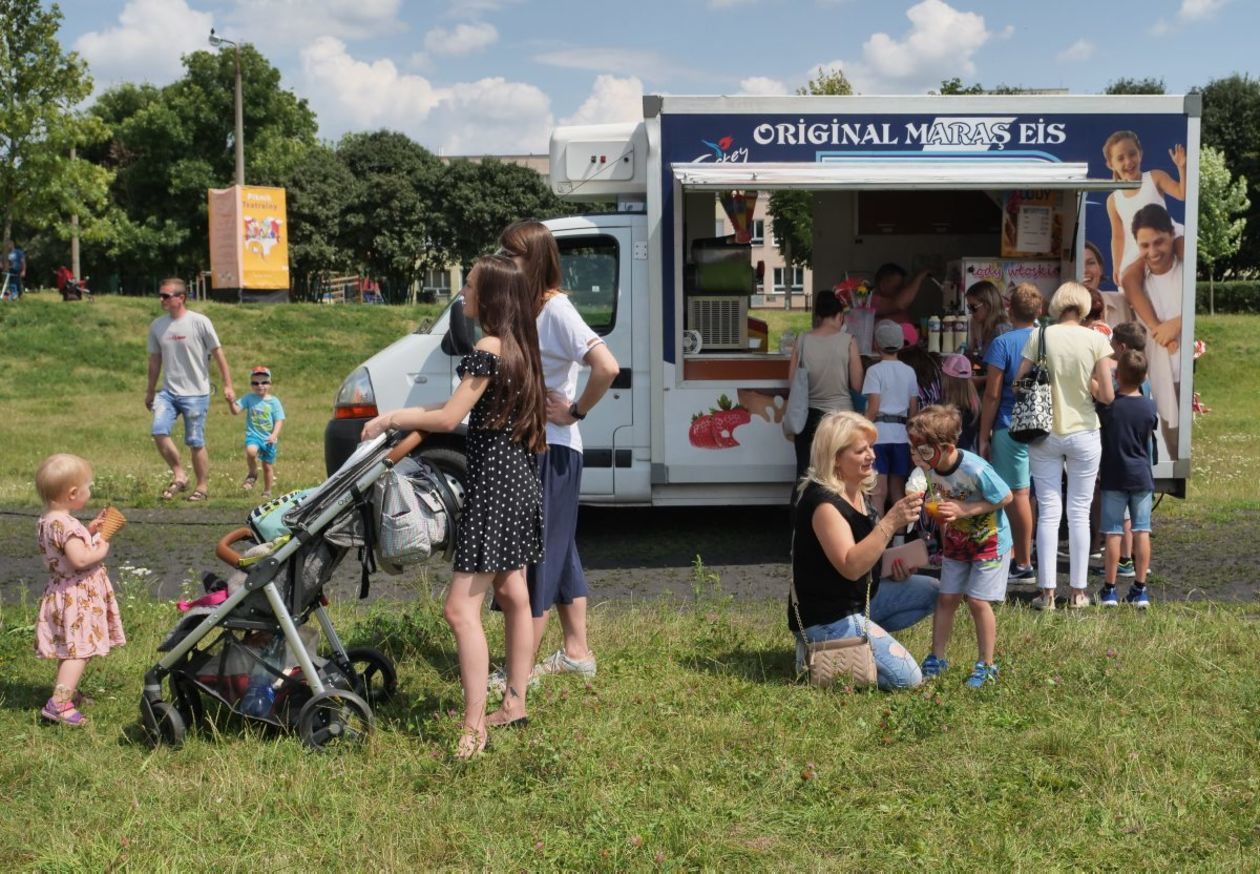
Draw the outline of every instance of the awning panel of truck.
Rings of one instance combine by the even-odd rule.
[[[762,190],[799,189],[807,190],[948,189],[1004,190],[1032,188],[1042,189],[1103,190],[1138,187],[1138,182],[1125,182],[1109,178],[1089,178],[1087,163],[1058,163],[1012,160],[900,160],[821,163],[676,163],[672,165],[673,174],[686,189],[693,190],[757,189]]]

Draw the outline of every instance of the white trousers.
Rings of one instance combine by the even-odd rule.
[[[1067,476],[1067,520],[1069,536],[1069,576],[1071,588],[1084,590],[1087,586],[1090,539],[1090,510],[1101,457],[1100,431],[1090,430],[1064,435],[1051,434],[1029,446],[1030,473],[1035,488],[1038,511],[1036,534],[1038,586],[1043,589],[1056,587],[1058,531],[1063,510],[1062,480],[1065,467]]]

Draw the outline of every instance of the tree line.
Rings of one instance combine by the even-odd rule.
[[[140,291],[163,275],[186,276],[209,266],[207,189],[227,187],[234,176],[233,116],[235,61],[232,52],[196,51],[183,58],[184,76],[168,85],[123,84],[105,91],[83,112],[78,107],[92,92],[92,79],[84,61],[56,41],[62,14],[55,4],[45,9],[37,0],[0,0],[0,141],[0,191],[5,238],[22,242],[32,266],[31,282],[48,285],[53,268],[68,261],[68,238],[76,229],[81,241],[84,272],[96,277],[98,287],[112,274],[124,291]],[[316,277],[328,273],[364,273],[380,281],[385,297],[398,299],[429,270],[469,262],[492,247],[504,224],[523,217],[550,218],[566,209],[534,170],[501,160],[443,160],[402,133],[385,130],[351,133],[334,143],[318,140],[316,116],[306,101],[282,86],[280,72],[249,44],[241,47],[246,184],[286,188],[291,279],[295,294],[317,293]]]
[[[188,275],[208,266],[207,189],[229,185],[234,169],[233,116],[234,57],[228,52],[195,51],[183,58],[184,76],[166,86],[123,84],[105,91],[85,111],[80,108],[94,88],[86,62],[57,41],[62,15],[56,3],[46,8],[37,0],[0,0],[0,204],[4,240],[20,241],[28,253],[30,282],[47,283],[55,266],[65,262],[71,234],[80,237],[85,271],[98,279],[116,275],[123,290],[138,291],[161,275]],[[385,130],[348,134],[335,143],[318,140],[316,116],[306,101],[282,86],[280,72],[250,45],[241,48],[247,183],[287,189],[291,278],[296,292],[314,288],[314,278],[329,272],[363,272],[381,281],[387,296],[398,297],[429,270],[468,262],[491,247],[501,226],[520,217],[548,218],[567,209],[532,170],[502,161],[443,160],[402,133]],[[1203,95],[1200,268],[1209,278],[1260,277],[1260,150],[1260,79],[1237,73],[1195,89]],[[792,262],[807,265],[812,257],[812,217],[807,194],[778,191],[769,204]],[[841,70],[821,70],[798,94],[847,94],[853,91]],[[1105,94],[1165,93],[1161,78],[1115,80]],[[954,79],[941,82],[941,94],[1022,93],[1021,87],[1002,85],[992,89]]]

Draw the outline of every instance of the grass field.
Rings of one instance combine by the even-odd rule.
[[[334,606],[338,628],[348,643],[381,646],[398,662],[401,696],[379,710],[377,731],[366,748],[314,756],[296,738],[257,732],[225,718],[178,750],[145,747],[134,728],[141,678],[178,614],[148,596],[143,568],[113,567],[130,643],[90,668],[83,688],[98,699],[91,725],[78,732],[40,724],[36,712],[48,694],[52,667],[30,655],[35,603],[0,605],[0,870],[504,870],[1257,870],[1260,853],[1260,618],[1253,606],[1161,602],[1149,611],[1039,615],[1013,605],[998,608],[1000,684],[976,694],[960,685],[974,651],[970,621],[960,617],[949,655],[955,669],[925,690],[892,695],[820,693],[790,681],[791,650],[781,603],[734,602],[722,594],[720,578],[697,562],[693,599],[596,606],[591,621],[601,671],[592,683],[554,677],[531,697],[531,727],[494,738],[495,750],[472,765],[449,761],[461,701],[452,639],[423,582],[411,602]],[[123,502],[148,503],[166,479],[148,437],[144,406],[144,329],[157,310],[154,301],[105,299],[79,307],[33,298],[1,312],[0,505],[33,505],[33,468],[49,450],[81,451]],[[248,365],[269,362],[292,420],[281,451],[284,483],[305,484],[322,478],[322,430],[336,386],[357,362],[413,326],[423,313],[389,308],[300,306],[252,309],[210,306],[241,388]],[[1258,506],[1254,406],[1260,319],[1226,316],[1199,320],[1210,350],[1199,366],[1196,385],[1214,411],[1195,425],[1195,471],[1189,499],[1170,510],[1211,526]],[[241,422],[221,410],[212,420],[216,500],[234,506]],[[898,637],[918,656],[927,650],[929,629],[924,622]],[[502,652],[499,621],[488,621],[492,652]]]
[[[25,296],[18,306],[0,306],[0,366],[5,377],[0,383],[0,448],[0,505],[34,505],[33,472],[45,455],[58,450],[82,455],[94,463],[97,497],[124,506],[151,506],[170,477],[149,436],[152,415],[143,407],[147,363],[146,340],[148,326],[161,312],[155,299],[100,297],[93,303],[66,305],[50,294]],[[309,485],[324,479],[323,434],[338,387],[355,366],[441,310],[439,305],[411,307],[323,306],[315,304],[247,307],[197,302],[192,308],[210,316],[223,343],[238,396],[249,391],[249,369],[262,363],[273,369],[273,389],[284,405],[287,417],[277,465],[280,491]],[[230,415],[220,392],[215,393],[207,423],[207,442],[212,459],[211,494],[216,505],[247,507],[251,502],[238,489],[244,474],[242,417]],[[179,423],[174,437],[188,459]],[[221,384],[217,369],[211,366],[212,382]]]
[[[143,596],[123,594],[130,644],[90,669],[84,687],[98,698],[93,724],[79,732],[40,725],[34,712],[48,693],[49,667],[28,656],[33,607],[6,610],[0,642],[0,732],[6,740],[0,758],[0,865],[6,870],[396,870],[1254,870],[1260,846],[1260,682],[1253,667],[1260,627],[1243,609],[1167,603],[1142,614],[1039,615],[1018,607],[999,608],[1001,683],[979,694],[964,689],[958,667],[924,692],[825,694],[789,682],[790,656],[780,604],[734,605],[705,585],[700,600],[596,610],[591,631],[600,648],[600,673],[593,683],[554,677],[531,697],[533,723],[525,731],[494,735],[494,750],[472,765],[450,762],[460,696],[450,636],[433,602],[338,610],[341,631],[351,642],[380,644],[398,660],[402,698],[379,709],[377,731],[366,748],[315,756],[295,738],[254,732],[229,719],[177,750],[144,747],[134,729],[140,679],[176,612]],[[950,658],[964,666],[972,654],[969,623],[961,620]],[[928,643],[926,622],[902,637],[915,653]]]

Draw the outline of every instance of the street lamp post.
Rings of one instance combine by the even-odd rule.
[[[217,36],[213,28],[210,32],[209,42],[212,47],[219,48],[230,45],[235,51],[235,126],[234,130],[235,152],[235,185],[244,186],[243,110],[242,83],[240,55],[240,44]]]

